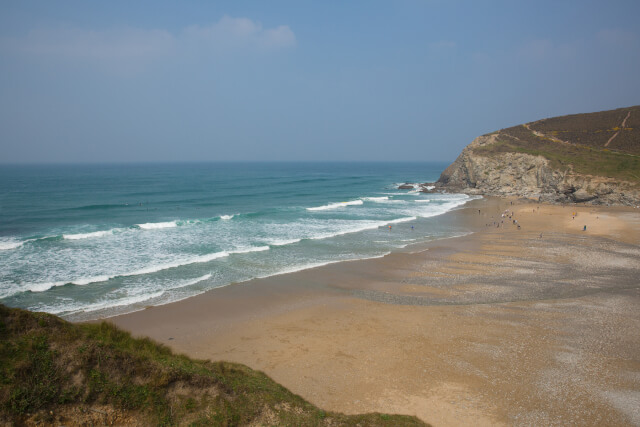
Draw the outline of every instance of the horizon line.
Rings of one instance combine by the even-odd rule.
[[[199,164],[203,165],[208,164],[318,164],[339,163],[341,164],[354,163],[370,164],[375,163],[383,164],[394,163],[450,163],[454,160],[213,160],[209,161],[197,160],[191,161],[108,161],[62,162],[0,162],[0,167],[11,166],[97,166],[102,165],[106,166],[147,165],[187,165]]]

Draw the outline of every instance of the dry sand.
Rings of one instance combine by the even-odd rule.
[[[286,387],[324,409],[353,413],[377,411],[412,414],[434,425],[640,425],[640,210],[628,208],[561,207],[501,199],[482,199],[448,215],[477,232],[464,237],[435,241],[378,259],[343,263],[230,286],[187,300],[110,319],[136,335],[148,336],[192,357],[239,362],[263,371]],[[514,215],[503,219],[500,214],[508,209]]]

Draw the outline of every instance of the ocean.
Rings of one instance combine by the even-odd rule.
[[[0,304],[51,313],[73,320],[96,319],[172,302],[229,284],[350,260],[379,257],[413,244],[465,233],[442,220],[446,213],[464,204],[470,197],[459,194],[427,194],[412,190],[397,190],[398,183],[435,181],[448,164],[436,163],[205,163],[201,164],[143,164],[109,165],[0,166]]]

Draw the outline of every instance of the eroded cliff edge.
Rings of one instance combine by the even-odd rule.
[[[572,202],[585,202],[596,204],[640,205],[640,106],[602,112],[574,115],[541,120],[502,130],[476,138],[442,174],[435,185],[437,190],[499,196],[514,196],[559,203]]]

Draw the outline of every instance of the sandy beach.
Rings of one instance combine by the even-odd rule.
[[[228,286],[186,300],[108,319],[137,336],[148,336],[180,352],[196,358],[239,362],[263,371],[289,389],[322,408],[348,413],[387,412],[415,415],[434,426],[473,425],[640,425],[640,210],[634,208],[548,205],[519,200],[488,198],[473,201],[446,216],[473,231],[470,235],[413,246],[378,259],[346,262]]]

